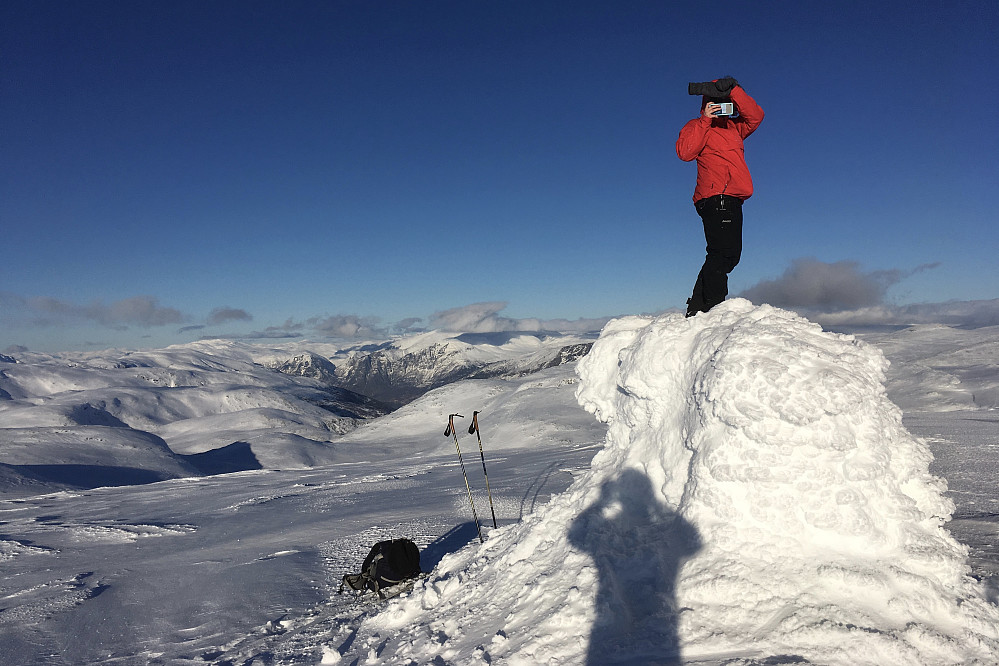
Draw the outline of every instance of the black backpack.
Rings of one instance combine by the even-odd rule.
[[[345,585],[363,594],[368,589],[373,590],[380,598],[385,599],[382,588],[390,587],[417,576],[421,573],[419,548],[411,540],[403,538],[377,542],[372,548],[363,562],[360,573],[344,575],[340,588],[341,594]]]

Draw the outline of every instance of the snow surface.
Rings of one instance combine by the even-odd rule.
[[[585,654],[586,663],[724,663],[763,658],[826,664],[990,663],[999,651],[999,611],[985,599],[985,589],[968,575],[965,549],[942,528],[954,507],[942,494],[946,484],[929,474],[930,450],[903,429],[900,412],[885,396],[882,354],[852,338],[829,333],[790,313],[733,299],[703,317],[630,318],[609,322],[591,353],[579,365],[579,402],[609,426],[606,444],[586,475],[537,513],[490,536],[487,545],[449,557],[407,598],[362,625],[400,663],[456,662],[476,655],[481,663],[576,663]]]
[[[999,646],[996,464],[999,460],[994,396],[996,331],[922,327],[860,339],[826,332],[791,313],[734,299],[692,319],[633,317],[612,321],[577,369],[562,366],[524,377],[458,381],[325,444],[321,468],[258,471],[20,498],[0,502],[0,649],[10,663],[93,664],[314,663],[371,664],[995,664]],[[45,372],[5,364],[0,419],[17,412],[23,425],[0,432],[39,443],[44,428],[128,430],[72,410],[73,400],[27,394],[26,387],[99,392],[107,379],[92,356],[74,370],[61,359],[42,359]],[[428,577],[386,605],[335,593],[341,575],[355,570],[374,540],[407,535],[419,543]],[[178,375],[163,349],[144,358],[158,376],[204,379],[201,373],[238,371],[255,387],[275,379],[252,360],[275,352],[212,345],[180,352],[187,369]],[[185,401],[191,450],[221,427],[236,436],[240,424],[222,417],[238,411],[197,412]],[[276,458],[301,417],[285,416],[277,427],[262,416],[248,427]],[[463,459],[486,542],[479,544],[453,441],[443,436],[448,414],[456,412]],[[498,529],[493,529],[476,438],[465,431],[472,410],[478,410]],[[42,425],[23,416],[34,406],[71,418],[68,426]],[[905,422],[889,395],[915,408]],[[145,404],[139,382],[129,382],[136,404]],[[102,409],[124,423],[132,412]],[[877,347],[884,348],[895,364],[889,369]]]
[[[247,449],[248,468],[282,468],[309,467],[334,460],[329,441],[371,416],[385,413],[315,380],[266,370],[253,360],[250,347],[220,340],[177,346],[157,351],[28,356],[21,362],[4,365],[0,372],[0,389],[8,396],[0,399],[0,458],[10,479],[20,476],[19,486],[26,494],[39,485],[53,489],[73,487],[73,476],[84,480],[109,469],[118,469],[117,484],[197,475],[192,456],[239,443]],[[8,493],[15,491],[10,482],[0,482],[0,488]],[[116,484],[102,477],[104,485]]]

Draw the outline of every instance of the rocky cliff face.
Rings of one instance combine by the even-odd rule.
[[[335,365],[328,358],[312,352],[305,352],[283,362],[271,362],[266,365],[272,369],[287,375],[305,377],[318,380],[324,388],[305,399],[310,402],[340,417],[362,421],[383,415],[391,411],[396,406],[381,402],[377,398],[350,389],[341,385]]]
[[[564,346],[542,355],[535,355],[528,359],[517,359],[512,361],[493,363],[486,366],[468,377],[474,379],[500,377],[520,377],[536,373],[548,368],[555,367],[576,361],[586,355],[592,347],[592,343],[581,343]]]
[[[395,406],[406,404],[435,388],[466,378],[477,379],[508,376],[522,376],[577,360],[589,351],[591,343],[556,346],[529,355],[501,361],[486,361],[473,359],[465,348],[447,343],[436,343],[417,351],[401,354],[396,350],[383,350],[368,354],[355,356],[336,366],[337,385]]]
[[[338,385],[397,407],[412,401],[430,390],[467,377],[481,369],[482,365],[463,356],[459,350],[450,349],[448,343],[436,343],[422,349],[400,355],[399,350],[383,350],[351,357],[337,366],[336,372]]]
[[[333,363],[323,356],[310,352],[306,352],[281,363],[277,363],[270,365],[274,369],[288,375],[309,377],[336,385],[336,369]]]

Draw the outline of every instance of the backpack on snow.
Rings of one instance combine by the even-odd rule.
[[[403,538],[378,542],[374,545],[363,562],[360,573],[344,575],[339,591],[341,594],[345,585],[362,594],[369,589],[374,591],[380,598],[385,599],[382,588],[390,587],[417,576],[421,573],[419,548],[411,540]]]

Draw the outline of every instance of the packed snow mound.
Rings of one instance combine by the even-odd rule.
[[[432,576],[363,625],[353,648],[371,648],[385,663],[596,664],[631,663],[891,665],[992,663],[999,652],[999,612],[967,573],[966,552],[943,527],[953,510],[942,481],[929,474],[930,451],[903,428],[899,409],[888,400],[884,387],[885,361],[880,352],[848,336],[829,333],[792,313],[735,299],[697,316],[630,317],[609,322],[589,355],[578,364],[580,404],[609,426],[605,447],[569,489],[520,523],[491,532],[488,539],[443,559]]]

